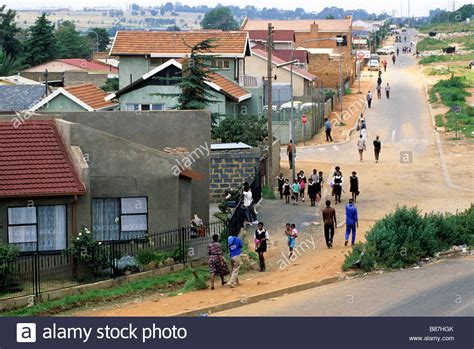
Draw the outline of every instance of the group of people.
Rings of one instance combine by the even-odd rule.
[[[299,201],[304,202],[305,200],[305,194],[307,191],[311,206],[315,206],[316,202],[320,202],[322,186],[324,182],[323,176],[323,172],[313,169],[313,173],[307,178],[303,170],[299,171],[291,186],[289,179],[284,177],[283,173],[280,173],[277,178],[278,186],[278,191],[281,199],[284,199],[286,204],[290,204],[290,196],[294,205],[297,205]]]
[[[360,162],[363,162],[363,154],[367,149],[366,145],[367,133],[367,125],[364,117],[362,113],[361,113],[359,121],[357,128],[360,132],[359,138],[357,144]],[[375,162],[378,163],[381,150],[381,144],[380,137],[377,135],[373,143],[375,159]]]
[[[356,230],[358,227],[358,213],[357,209],[354,204],[354,199],[349,199],[349,203],[345,206],[346,224],[346,229],[344,242],[344,246],[348,246],[349,239],[351,236],[351,246],[354,246],[356,239]],[[322,212],[324,227],[325,241],[328,249],[333,247],[333,241],[337,224],[336,210],[331,207],[331,201],[327,199],[325,208]]]
[[[334,196],[335,204],[341,203],[342,192],[344,192],[343,187],[344,183],[344,179],[341,168],[338,166],[336,166],[334,171],[332,180],[330,181],[330,185],[332,189],[332,196]],[[357,197],[360,193],[359,188],[359,180],[355,171],[352,171],[350,178],[350,190],[351,196],[353,201],[356,203]]]

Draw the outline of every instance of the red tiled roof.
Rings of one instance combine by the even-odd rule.
[[[54,120],[32,120],[24,122],[18,126],[9,121],[0,121],[0,197],[28,197],[41,196],[80,195],[85,194],[85,186],[80,180],[69,157],[66,149],[56,127]]]
[[[316,75],[310,73],[300,68],[294,66],[293,69],[293,73],[302,77],[305,79],[312,81],[316,79]],[[254,47],[253,49],[252,47],[252,54],[262,58],[263,59],[267,60],[267,52],[263,50]],[[276,65],[279,64],[287,62],[287,61],[282,59],[278,57],[273,54],[272,57],[272,63]],[[290,67],[286,66],[282,68],[289,71],[290,71]]]
[[[294,54],[292,49],[274,49],[272,52],[274,56],[275,56],[285,61],[289,61],[293,59],[297,59],[300,63],[309,63],[309,58],[306,50],[304,49],[298,49],[294,50]],[[256,43],[252,48],[252,50],[258,49],[266,52],[266,48],[264,44],[260,43]]]
[[[84,84],[67,87],[66,86],[65,90],[73,95],[92,108],[96,110],[114,106],[116,104],[109,101],[104,100],[108,95],[107,93],[91,83],[86,83]]]
[[[295,34],[293,30],[274,30],[273,35],[273,41],[276,42],[294,42],[295,40]],[[250,40],[263,41],[267,42],[268,38],[268,30],[249,30],[249,36]]]
[[[229,80],[218,73],[213,72],[208,74],[208,77],[211,82],[217,85],[221,88],[220,92],[221,92],[238,102],[239,102],[241,98],[252,95],[248,91],[241,87],[237,84]]]
[[[216,31],[201,31],[161,32],[139,31],[119,31],[116,36],[110,54],[119,56],[122,55],[153,55],[165,57],[177,57],[186,55],[190,53],[190,47],[207,39],[215,39],[213,45],[217,46],[208,53],[218,55],[245,56],[248,44],[248,36],[247,32],[241,31],[228,32]]]
[[[83,69],[90,71],[99,72],[97,71],[103,72],[118,73],[118,69],[109,65],[103,63],[98,61],[93,60],[89,60],[78,58],[73,58],[69,59],[58,59],[58,61]]]

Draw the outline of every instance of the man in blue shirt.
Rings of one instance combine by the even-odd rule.
[[[230,287],[233,288],[241,284],[239,283],[238,276],[241,265],[241,251],[243,247],[243,241],[239,238],[238,234],[228,236],[228,243],[229,253],[232,271],[231,270],[231,275],[229,283]]]
[[[325,124],[326,140],[327,142],[331,141],[332,142],[333,140],[331,134],[331,123],[328,118],[325,118]]]
[[[353,204],[353,200],[351,199],[350,199],[348,205],[347,204],[345,209],[346,217],[346,225],[345,242],[345,246],[347,246],[349,238],[349,236],[352,232],[352,238],[351,242],[352,246],[355,244],[356,236],[356,225],[358,228],[358,213],[356,208]]]

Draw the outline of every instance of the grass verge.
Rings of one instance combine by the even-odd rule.
[[[427,57],[420,59],[419,64],[425,65],[426,64],[435,63],[448,62],[467,61],[474,60],[474,53],[470,53],[463,55],[457,54],[435,55]]]
[[[92,305],[105,305],[121,299],[157,292],[170,296],[174,295],[180,292],[184,293],[200,287],[198,282],[194,282],[195,278],[192,268],[188,268],[175,273],[134,281],[126,284],[111,288],[91,291],[80,294],[65,297],[57,300],[40,303],[33,306],[2,313],[1,316],[39,316],[54,315],[62,313],[66,311]],[[201,280],[206,280],[208,276],[208,271],[207,267],[199,267],[193,269]],[[196,288],[192,287],[196,284]]]
[[[271,200],[275,200],[276,198],[275,192],[274,192],[270,186],[266,185],[265,184],[262,188],[262,197],[265,199]]]

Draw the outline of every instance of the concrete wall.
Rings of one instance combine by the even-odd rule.
[[[62,94],[61,93],[37,111],[44,113],[50,112],[75,111],[87,111],[83,107],[73,101]]]
[[[137,80],[149,71],[149,67],[145,56],[141,57],[137,57],[121,56],[119,66],[119,88],[121,89],[124,87]]]
[[[210,194],[210,200],[213,202],[220,202],[225,196],[225,191],[234,188],[238,188],[246,181],[251,182],[253,179],[260,166],[260,162],[261,152],[259,148],[253,148],[249,150],[246,150],[212,151],[211,156]]]
[[[329,54],[309,54],[309,60],[308,71],[316,75],[323,81],[324,87],[331,88],[338,88],[340,81],[340,62],[336,60],[331,60]],[[345,55],[342,68],[343,74],[343,81],[349,78],[351,82],[354,74],[354,65],[351,59],[346,59]]]
[[[194,156],[195,160],[192,167],[194,171],[200,173],[203,177],[201,181],[193,180],[192,185],[192,211],[198,214],[202,219],[209,217],[209,177],[210,159],[205,148],[210,148],[211,135],[210,130],[210,113],[206,111],[166,111],[137,113],[133,112],[86,112],[57,114],[56,117],[89,126],[96,129],[153,149],[162,150],[166,147],[174,148],[181,147],[192,153],[198,148],[202,150]],[[106,145],[107,152],[113,152],[114,148]],[[172,165],[163,170],[173,173]],[[167,198],[170,194],[165,191],[160,194]],[[148,166],[148,163],[139,163],[139,167]],[[88,153],[82,147],[83,153]],[[116,159],[120,163],[120,156]]]

